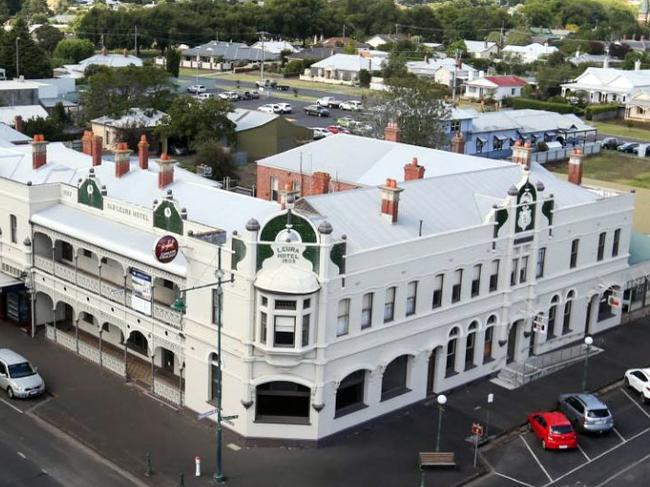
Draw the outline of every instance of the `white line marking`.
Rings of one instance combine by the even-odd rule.
[[[18,457],[19,455],[22,459],[26,459],[26,457],[22,452],[18,451],[17,450]]]
[[[522,485],[526,487],[536,487],[532,485],[516,479],[500,473],[495,471],[493,473],[501,477],[509,480],[518,484]]]
[[[526,441],[524,437],[521,434],[520,437],[522,441],[533,457],[550,482],[554,482],[552,478],[544,467],[541,462],[535,454],[532,449]]]
[[[579,450],[586,459],[588,462],[590,459],[590,457],[588,456],[580,445],[577,445],[578,450]]]
[[[233,443],[228,443],[226,446],[232,450],[234,451],[238,451],[241,450],[241,447]]]
[[[621,439],[622,442],[624,442],[626,441],[622,434],[615,428],[613,428],[613,430],[617,436]]]
[[[596,486],[597,487],[602,487],[604,486],[612,480],[618,477],[634,467],[650,458],[650,454],[648,454],[648,455],[629,465],[615,474],[609,477],[605,480]]]
[[[621,389],[621,390],[643,413],[645,415],[649,418],[650,418],[650,413],[647,412],[632,396],[630,396],[628,392],[623,389]]]
[[[556,482],[577,471],[599,459],[604,456],[616,450],[624,445],[629,442],[646,433],[650,431],[650,427],[649,427],[626,440],[620,443],[596,456],[590,460],[574,468],[562,475],[557,478],[553,481],[546,484],[542,487],[547,487]]]
[[[23,411],[9,402],[1,398],[0,397],[0,402],[4,403],[15,411],[21,414],[23,414]]]

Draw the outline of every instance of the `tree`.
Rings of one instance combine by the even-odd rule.
[[[195,162],[199,164],[206,164],[212,168],[212,178],[218,180],[222,180],[227,177],[232,177],[236,175],[234,167],[229,153],[225,150],[224,146],[214,139],[209,139],[196,142],[194,147],[196,151]]]
[[[448,144],[448,137],[445,131],[445,127],[448,122],[450,113],[449,108],[442,98],[446,93],[446,87],[442,89],[426,80],[415,77],[409,77],[401,79],[394,80],[385,93],[373,95],[367,99],[368,109],[362,117],[367,124],[372,127],[371,134],[378,138],[383,137],[385,128],[389,122],[396,122],[401,130],[401,141],[410,144],[435,148],[441,148]]]
[[[49,14],[49,11],[46,0],[25,0],[22,9],[21,13],[30,15],[39,14]]]
[[[65,113],[65,109],[61,103],[57,103],[54,108],[50,116],[46,118],[38,117],[29,119],[24,122],[24,133],[32,137],[36,134],[40,134],[44,135],[45,139],[49,141],[60,141],[66,139],[66,135],[64,130],[70,121],[69,116]]]
[[[516,31],[512,31],[507,34],[506,40],[506,45],[513,45],[522,46],[530,44],[532,41],[532,37],[528,32]]]
[[[370,86],[371,78],[371,73],[367,70],[362,68],[359,72],[359,85],[364,88],[368,88]]]
[[[63,40],[64,36],[62,32],[56,28],[50,25],[42,25],[35,30],[34,34],[39,45],[49,53],[51,54],[57,46],[60,41]]]
[[[11,30],[3,34],[0,38],[0,66],[6,69],[7,78],[16,76],[16,60],[18,57],[19,63],[19,74],[27,78],[44,78],[51,77],[52,71],[48,56],[44,49],[37,45],[29,33],[26,23],[22,17],[17,17]],[[18,56],[15,48],[18,44]]]
[[[83,39],[62,39],[56,46],[53,52],[53,57],[64,60],[68,64],[77,64],[82,60],[91,57],[94,53],[94,46],[89,40]]]
[[[228,119],[227,115],[232,109],[231,104],[221,99],[198,100],[192,97],[183,95],[175,98],[168,110],[164,123],[155,129],[156,134],[162,138],[173,139],[181,141],[187,146],[196,149],[200,143],[209,140],[220,140],[224,139],[231,143],[234,139],[235,124]]]
[[[446,52],[448,56],[455,57],[457,52],[459,51],[464,59],[468,54],[467,48],[463,40],[458,40],[448,45]]]
[[[169,47],[166,51],[165,57],[166,61],[166,71],[172,76],[178,78],[179,74],[180,65],[181,59],[181,54],[179,50]]]

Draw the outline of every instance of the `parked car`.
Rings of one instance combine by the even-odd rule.
[[[255,91],[244,91],[239,93],[238,94],[240,98],[240,99],[244,100],[259,99],[259,92]]]
[[[355,121],[349,125],[350,131],[354,134],[361,135],[365,135],[369,134],[373,131],[373,127],[370,125],[359,121]]]
[[[201,100],[205,100],[213,98],[215,96],[211,93],[210,93],[204,92],[206,93],[200,93],[194,96],[198,99]]]
[[[624,380],[625,386],[636,391],[644,402],[650,402],[650,368],[643,369],[631,369],[626,371]]]
[[[353,111],[361,111],[363,107],[361,102],[357,100],[347,100],[349,101],[344,101],[340,103],[340,109],[342,110]]]
[[[313,129],[312,127],[313,133],[313,140],[317,140],[333,135],[333,133],[329,131],[325,128],[318,127],[314,127]]]
[[[565,414],[577,430],[585,432],[591,432],[604,433],[610,431],[614,426],[614,419],[608,407],[595,396],[591,394],[584,394],[576,393],[574,394],[564,394],[559,397],[558,407],[561,412]]]
[[[613,150],[618,148],[617,147],[622,144],[621,143],[617,138],[613,137],[605,137],[601,142],[601,147],[607,149]]]
[[[331,125],[325,128],[327,130],[334,134],[344,133],[345,134],[350,134],[350,130],[344,127],[337,125]]]
[[[241,98],[240,97],[238,93],[233,91],[226,91],[219,94],[218,97],[225,100],[232,101],[237,101]]]
[[[639,145],[634,151],[638,156],[642,157],[646,157],[650,156],[650,145],[644,145],[646,146]]]
[[[322,107],[333,108],[339,108],[341,103],[342,102],[338,100],[333,97],[329,96],[326,96],[321,98],[317,100],[316,104]]]
[[[276,104],[280,109],[280,113],[285,114],[293,113],[292,112],[292,108],[291,104],[287,103],[278,103]]]
[[[273,88],[277,86],[277,82],[275,80],[267,79],[264,79],[256,81],[256,86],[259,88]]]
[[[305,106],[304,110],[306,115],[322,117],[327,117],[331,114],[330,113],[328,109],[319,105],[307,105],[309,106]]]
[[[289,91],[290,87],[291,89],[290,85],[282,84],[280,84],[276,86],[276,90],[277,89],[281,91]]]
[[[10,399],[17,398],[24,398],[33,397],[44,393],[45,389],[45,384],[43,379],[38,373],[36,368],[31,365],[28,360],[16,353],[8,349],[0,349],[0,388],[5,390]]]
[[[280,108],[275,104],[267,104],[260,106],[257,110],[262,112],[269,113],[280,113]]]
[[[200,85],[196,84],[198,85],[191,85],[187,87],[187,91],[190,93],[196,93],[194,94],[204,93],[206,92],[206,88],[204,85]]]
[[[542,447],[545,449],[573,449],[577,448],[577,435],[568,418],[562,412],[536,412],[528,415],[528,422],[530,430],[542,441]]]
[[[635,150],[639,145],[639,143],[633,142],[627,142],[622,144],[617,147],[617,151],[625,153],[633,153]]]
[[[356,122],[352,117],[341,117],[336,120],[336,124],[339,126],[349,128]]]

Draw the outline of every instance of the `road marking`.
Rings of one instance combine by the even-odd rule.
[[[612,480],[618,477],[634,467],[650,458],[650,453],[644,457],[626,467],[608,478],[596,486],[594,487],[603,487]]]
[[[494,471],[495,474],[501,477],[526,487],[536,487],[532,485],[516,479],[512,477],[502,474],[498,472]]]
[[[0,397],[0,402],[4,403],[5,404],[17,412],[21,414],[23,414],[23,411],[9,402],[1,398]]]
[[[616,450],[624,445],[629,442],[646,433],[650,431],[650,427],[649,427],[626,440],[596,456],[588,461],[580,465],[561,475],[554,480],[544,485],[543,487],[547,487],[558,481],[590,464],[604,456]]]
[[[622,442],[624,442],[626,441],[622,434],[615,428],[613,428],[614,433],[620,438]]]
[[[26,457],[22,452],[18,451],[17,450],[18,457],[19,455],[22,459],[26,459]]]
[[[588,456],[580,445],[577,445],[578,450],[579,450],[586,459],[588,462],[590,459],[590,457]]]
[[[650,413],[647,412],[628,392],[623,389],[620,390],[643,412],[644,416],[645,414],[649,419],[650,417]]]
[[[532,449],[526,441],[524,437],[521,434],[520,437],[522,441],[533,457],[537,463],[549,480],[550,482],[554,482],[552,478],[544,467],[541,462],[535,454]]]
[[[241,450],[241,447],[233,443],[228,443],[226,446],[232,450],[234,451],[238,451]]]
[[[53,399],[53,396],[48,396],[47,398],[39,402],[33,406],[32,406],[25,411],[26,413],[30,413],[34,411],[36,409],[42,406],[48,402]]]

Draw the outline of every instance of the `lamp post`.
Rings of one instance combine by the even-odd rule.
[[[447,397],[443,394],[437,395],[438,411],[438,421],[437,436],[435,452],[440,452],[440,441],[441,437],[442,419],[444,410],[444,406],[447,401]]]
[[[17,36],[15,40],[16,46],[16,78],[19,78],[19,72],[20,74],[19,67],[20,57],[19,50],[19,46],[20,36]]]
[[[593,344],[593,339],[591,336],[587,336],[584,340],[586,347],[583,378],[582,384],[582,388],[583,392],[587,392],[587,388],[588,366],[588,362],[591,345]]]

